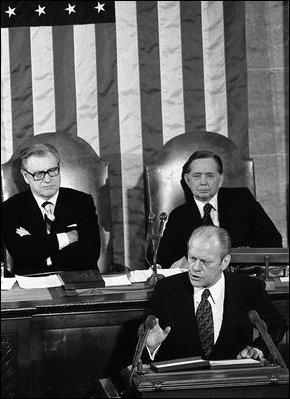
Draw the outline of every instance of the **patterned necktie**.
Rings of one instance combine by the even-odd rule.
[[[213,222],[210,215],[211,210],[213,207],[210,203],[206,203],[204,206],[204,215],[202,219],[202,225],[213,225]]]
[[[214,343],[214,331],[212,311],[211,306],[208,300],[210,293],[209,289],[205,289],[202,294],[200,303],[197,309],[196,316],[201,343],[203,350],[205,358],[208,358],[212,350]]]
[[[47,201],[46,201],[42,204],[42,208],[43,207],[45,212],[44,217],[44,218],[46,225],[47,232],[50,233],[52,223],[55,219],[53,212],[53,205],[51,202]]]

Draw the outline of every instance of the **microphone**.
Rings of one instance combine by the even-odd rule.
[[[141,324],[138,329],[138,334],[139,338],[136,346],[135,353],[133,358],[131,371],[129,379],[129,383],[131,384],[131,380],[136,368],[138,364],[143,351],[150,331],[154,328],[157,323],[157,319],[154,315],[149,315],[146,319],[144,324]]]
[[[268,330],[267,326],[264,320],[261,319],[258,313],[254,310],[250,310],[248,313],[248,317],[252,324],[256,327],[265,343],[273,360],[274,364],[279,364],[284,368],[287,370],[287,366],[282,357],[279,351],[273,341],[267,330]]]
[[[150,212],[148,216],[148,225],[146,237],[145,248],[145,258],[150,267],[151,265],[148,259],[148,256],[147,256],[151,241],[153,237],[153,227],[155,219],[155,214],[152,212]]]
[[[160,242],[162,235],[165,222],[167,218],[167,216],[166,212],[162,212],[159,216],[160,221],[158,231],[158,233],[155,240],[154,250],[153,259],[153,266],[155,265],[156,267],[157,258],[157,254]]]
[[[161,279],[165,277],[161,274],[157,274],[157,265],[156,267],[157,261],[157,255],[160,242],[162,235],[165,222],[167,218],[167,216],[166,212],[161,212],[159,216],[160,221],[159,225],[158,232],[155,236],[154,233],[152,237],[153,257],[153,261],[152,265],[153,273],[146,281],[145,285],[146,287],[150,287],[155,286],[156,283],[158,279]]]
[[[167,218],[167,216],[166,212],[162,212],[159,216],[160,222],[158,232],[159,241],[161,239],[162,235],[165,222]]]

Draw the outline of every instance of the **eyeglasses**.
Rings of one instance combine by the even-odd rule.
[[[26,170],[23,170],[27,173],[32,176],[35,181],[39,181],[43,179],[47,173],[50,177],[54,177],[58,175],[59,175],[60,169],[60,168],[58,165],[57,167],[51,168],[46,171],[38,171],[34,173],[31,173]]]

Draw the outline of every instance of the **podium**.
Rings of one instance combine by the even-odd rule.
[[[268,398],[285,398],[289,396],[289,375],[288,370],[279,366],[269,365],[255,368],[215,369],[209,369],[184,371],[165,373],[156,373],[149,369],[142,375],[135,375],[132,380],[132,387],[127,393],[126,397],[155,398],[239,398],[251,398],[255,397]]]

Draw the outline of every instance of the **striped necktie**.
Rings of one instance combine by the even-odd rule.
[[[208,300],[208,298],[210,295],[210,291],[207,289],[205,289],[202,294],[200,303],[197,309],[196,316],[198,327],[200,339],[205,359],[208,358],[212,350],[214,343],[214,329],[212,312],[211,305]]]
[[[48,201],[45,201],[42,205],[42,206],[44,209],[45,215],[44,213],[44,218],[46,225],[46,229],[49,234],[51,229],[52,224],[55,219],[53,212],[54,208],[53,210],[54,207],[52,203]]]

